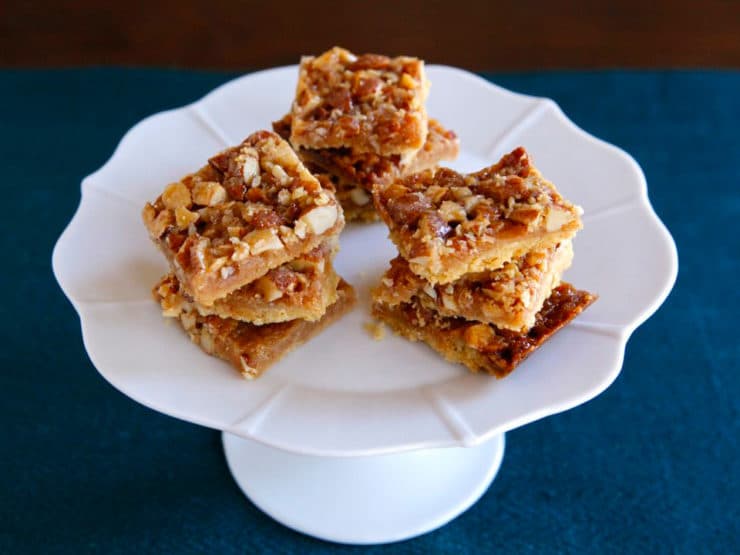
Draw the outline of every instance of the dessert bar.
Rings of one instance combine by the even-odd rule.
[[[192,341],[200,346],[206,353],[217,356],[229,362],[247,379],[256,378],[287,353],[309,340],[350,310],[356,301],[354,290],[345,281],[340,281],[337,291],[337,300],[329,306],[321,319],[315,322],[300,319],[260,326],[228,318],[221,318],[217,316],[203,316],[189,304],[180,304],[181,311],[171,309],[177,304],[168,300],[166,291],[154,290],[155,299],[160,302],[167,316],[177,317]]]
[[[499,268],[505,263],[533,250],[546,249],[571,238],[581,226],[581,209],[564,200],[552,184],[544,179],[532,164],[526,151],[519,147],[488,168],[466,175],[444,168],[417,173],[399,180],[389,186],[374,190],[374,202],[380,216],[389,228],[391,238],[413,272],[434,284],[452,282],[466,274]]]
[[[347,147],[356,152],[374,152],[381,155],[399,154],[410,157],[423,146],[427,136],[427,119],[425,103],[429,85],[425,75],[423,61],[412,57],[389,57],[373,54],[357,56],[344,49],[336,47],[317,57],[303,57],[300,64],[298,81],[292,109],[292,127],[290,141],[293,146],[314,149]]]
[[[326,238],[338,234],[344,224],[342,211],[332,192],[324,189],[313,175],[306,169],[288,143],[272,132],[260,131],[251,135],[242,143],[211,158],[207,166],[175,183],[170,184],[154,202],[146,205],[143,211],[143,218],[151,237],[167,257],[185,292],[198,303],[208,305],[294,258],[315,248]]]

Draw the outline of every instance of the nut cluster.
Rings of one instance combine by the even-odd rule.
[[[343,48],[334,48],[317,57],[305,57],[301,60],[298,84],[292,110],[293,122],[290,140],[295,147],[318,148],[334,148],[351,147],[357,152],[374,152],[382,155],[412,154],[420,149],[426,140],[427,123],[424,105],[428,89],[423,62],[417,58],[403,57],[392,58],[374,54],[356,56]]]

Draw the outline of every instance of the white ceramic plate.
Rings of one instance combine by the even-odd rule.
[[[145,202],[155,198],[166,184],[198,168],[212,154],[281,117],[290,105],[297,74],[296,66],[258,72],[227,83],[192,105],[151,116],[129,130],[105,166],[83,180],[81,205],[57,243],[53,256],[53,272],[81,317],[84,344],[94,365],[112,385],[142,404],[172,416],[253,439],[294,452],[318,455],[367,455],[430,447],[477,444],[495,435],[587,401],[602,392],[619,374],[628,335],[657,309],[673,286],[677,270],[677,253],[671,237],[651,208],[642,171],[629,155],[575,127],[553,101],[511,93],[463,70],[435,65],[427,69],[433,84],[428,104],[429,113],[457,132],[463,148],[455,169],[470,171],[488,165],[519,144],[525,146],[544,175],[555,182],[564,196],[585,208],[584,229],[575,240],[575,262],[564,278],[578,286],[601,295],[597,302],[503,380],[468,373],[464,368],[450,364],[424,346],[388,334],[382,342],[373,341],[362,327],[369,319],[369,288],[377,281],[395,252],[382,224],[346,227],[335,267],[358,290],[360,301],[352,314],[282,360],[257,381],[246,382],[226,363],[201,353],[174,322],[164,321],[149,289],[166,270],[166,262],[150,242],[139,215]]]

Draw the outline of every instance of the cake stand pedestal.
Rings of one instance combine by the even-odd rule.
[[[222,439],[227,463],[236,482],[248,498],[263,512],[289,528],[328,541],[351,544],[378,544],[408,539],[438,528],[461,514],[480,498],[493,480],[502,462],[505,442],[503,433],[478,446],[425,449],[396,454],[361,457],[326,457],[295,454],[223,432]]]

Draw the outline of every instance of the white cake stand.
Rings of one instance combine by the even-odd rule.
[[[326,457],[293,454],[223,432],[223,444],[230,471],[240,488],[255,505],[274,519],[295,530],[329,541],[356,544],[386,543],[414,537],[444,525],[474,504],[487,489],[500,467],[504,451],[504,435],[500,434],[479,446],[470,448],[456,447],[418,450],[401,454],[346,458]]]
[[[146,201],[155,198],[165,184],[199,167],[209,155],[278,119],[289,106],[296,78],[295,66],[251,74],[224,85],[192,105],[150,117],[129,130],[108,163],[83,181],[80,207],[54,249],[53,273],[80,316],[85,346],[95,367],[112,385],[136,401],[165,414],[223,431],[224,451],[238,486],[263,511],[291,528],[323,539],[348,543],[381,543],[410,538],[446,523],[474,503],[492,482],[503,457],[505,431],[585,402],[601,392],[618,376],[628,336],[664,301],[676,277],[677,260],[674,242],[649,205],[643,173],[630,156],[576,128],[552,101],[513,94],[459,69],[432,65],[427,72],[434,83],[428,112],[458,133],[464,150],[454,167],[467,171],[486,166],[517,145],[525,145],[544,174],[556,183],[564,196],[585,207],[585,227],[575,240],[576,260],[565,279],[600,296],[600,300],[503,380],[469,374],[420,345],[392,336],[374,342],[362,328],[369,319],[369,292],[395,253],[382,225],[348,226],[342,235],[336,270],[357,288],[360,301],[354,312],[284,359],[258,380],[247,382],[223,362],[205,355],[187,340],[177,325],[166,325],[148,294],[167,266],[148,240],[138,213]]]

